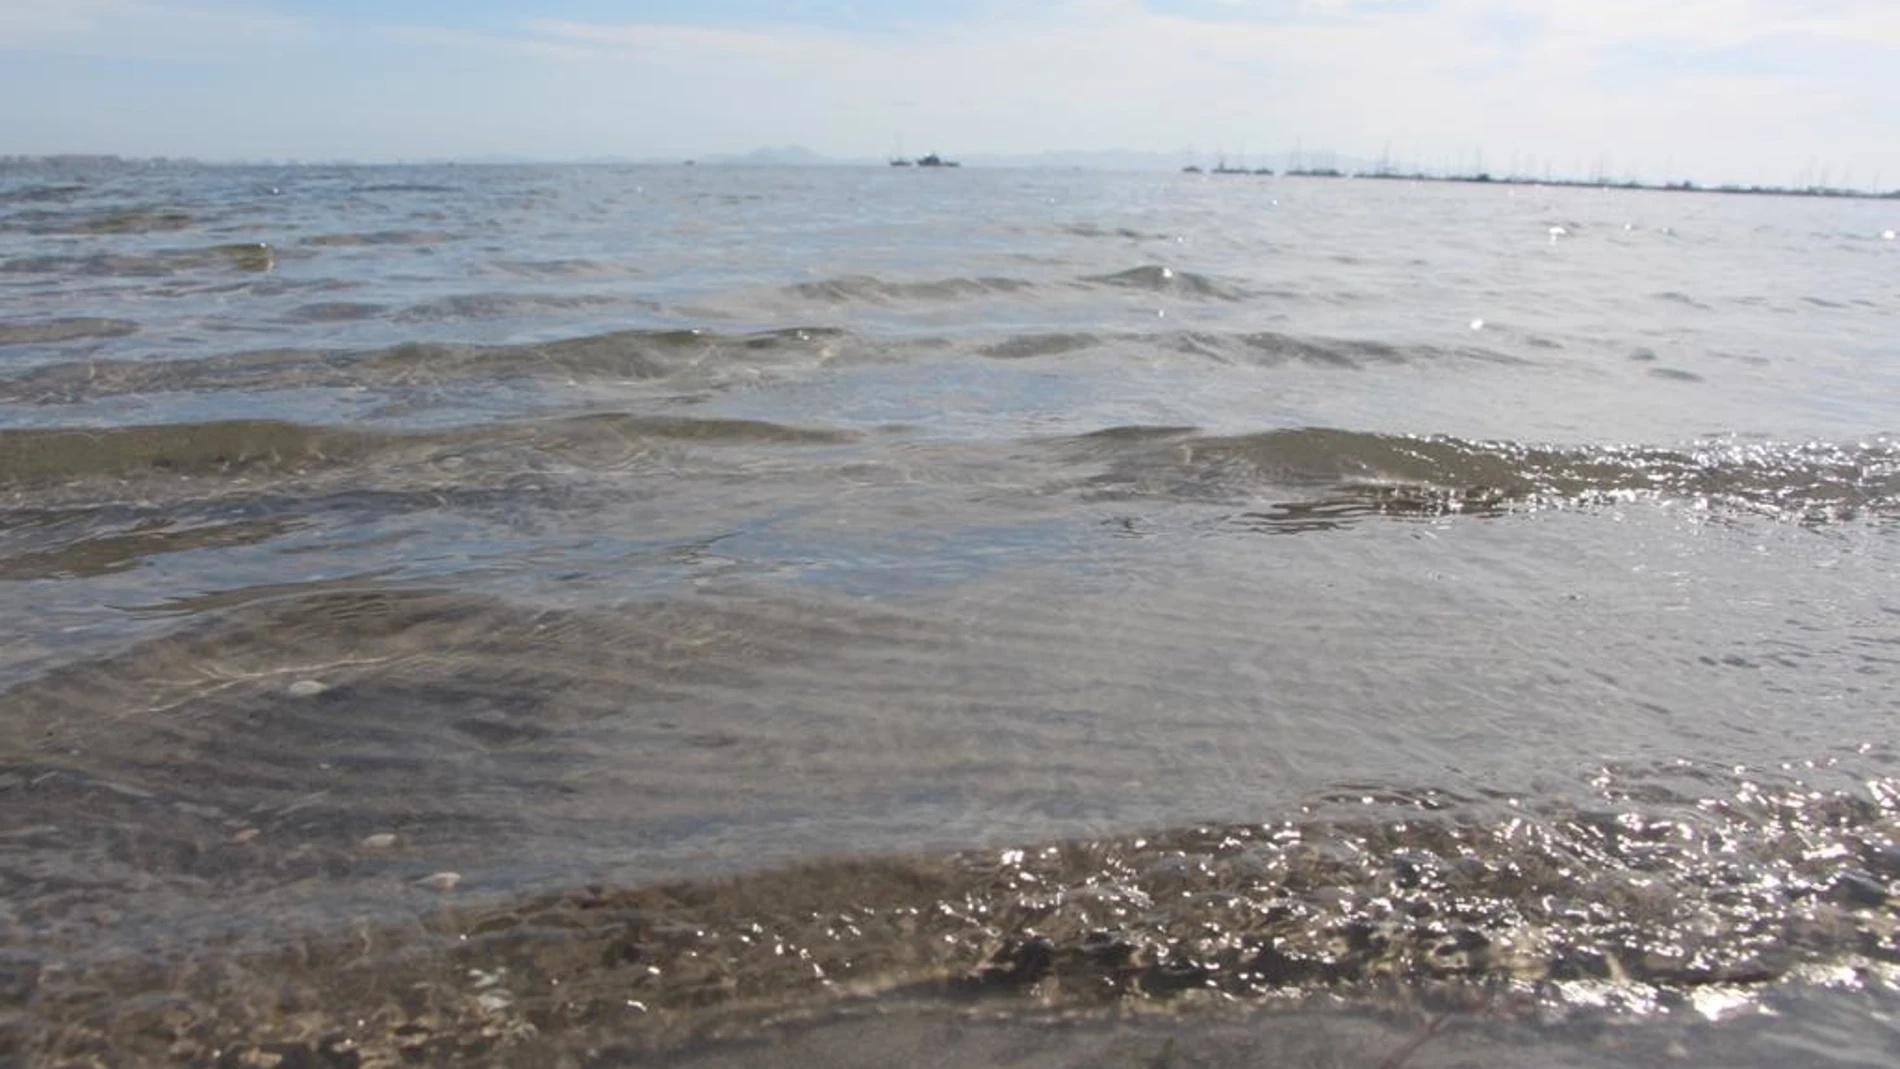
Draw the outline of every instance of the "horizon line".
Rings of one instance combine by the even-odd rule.
[[[535,166],[883,167],[899,161],[894,156],[830,156],[795,144],[707,154],[545,156],[499,152],[401,158],[126,155],[103,152],[0,153],[0,168],[83,166],[324,167]],[[1867,186],[1835,185],[1820,181],[1777,183],[1644,178],[1633,173],[1603,174],[1497,172],[1471,167],[1431,167],[1339,153],[1297,149],[1289,152],[1248,154],[1260,161],[1278,157],[1282,166],[1267,171],[1271,176],[1451,182],[1483,184],[1641,189],[1681,192],[1767,193],[1873,199],[1900,198],[1900,187],[1884,188],[1878,180]],[[1068,169],[1131,173],[1190,173],[1258,175],[1244,167],[1223,170],[1228,157],[1217,153],[1220,165],[1201,168],[1195,150],[1051,149],[1034,152],[974,152],[960,159],[996,169]],[[1037,160],[1118,156],[1143,158],[1146,164],[1032,163]],[[1165,159],[1169,157],[1193,161],[1179,167]]]

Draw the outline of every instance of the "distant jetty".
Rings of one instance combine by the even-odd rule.
[[[1882,191],[1829,186],[1782,186],[1758,184],[1736,184],[1704,185],[1689,181],[1654,183],[1632,179],[1531,177],[1522,175],[1495,176],[1486,172],[1462,174],[1432,174],[1419,171],[1380,170],[1347,172],[1334,168],[1288,169],[1286,176],[1293,177],[1500,185],[1511,186],[1631,190],[1665,192],[1794,197],[1900,200],[1900,190]]]
[[[1387,165],[1358,170],[1296,162],[1282,173],[1289,178],[1363,179],[1425,183],[1452,183],[1536,187],[1614,189],[1665,192],[1693,192],[1741,195],[1876,200],[1900,200],[1900,189],[1869,189],[1835,185],[1702,184],[1693,181],[1647,182],[1635,179],[1598,176],[1589,178],[1539,177],[1523,174],[1494,175],[1483,171],[1462,172],[1428,171],[1415,168],[1397,168]],[[1211,168],[1192,162],[1180,168],[1181,173],[1190,175],[1240,175],[1273,176],[1273,169],[1230,165],[1224,157]]]

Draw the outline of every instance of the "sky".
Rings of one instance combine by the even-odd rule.
[[[1277,163],[1291,149],[1509,173],[1900,187],[1900,3],[1895,0],[898,0],[38,0],[0,0],[0,154],[86,152],[234,159],[419,159],[507,155],[557,159],[697,157],[793,143],[834,157],[880,157],[898,150],[965,155],[1130,149],[1210,162],[1219,154]]]

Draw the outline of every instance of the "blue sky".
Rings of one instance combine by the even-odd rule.
[[[794,142],[837,156],[882,156],[897,144],[958,154],[1115,149],[1277,154],[1297,145],[1371,157],[1384,153],[1433,165],[1482,157],[1490,169],[1608,169],[1654,177],[1791,181],[1809,167],[1900,186],[1900,4],[1890,0],[1063,0],[1039,4],[973,0],[467,0],[0,0],[0,153],[87,151],[235,158],[418,158],[503,154],[561,158],[698,156]]]

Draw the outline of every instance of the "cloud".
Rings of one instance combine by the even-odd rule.
[[[215,7],[123,0],[0,0],[0,52],[11,51],[99,57],[195,57],[234,47],[295,40],[306,36],[312,27],[308,20],[279,14]]]
[[[1769,151],[1826,151],[1821,131],[1858,143],[1873,137],[1843,133],[1837,109],[1857,95],[1900,89],[1900,55],[1900,12],[1882,0],[1676,0],[1285,0],[1072,0],[1019,14],[988,14],[902,30],[758,24],[721,26],[531,18],[502,35],[438,34],[434,43],[560,63],[568,80],[627,108],[617,114],[618,132],[657,151],[700,153],[793,139],[839,154],[876,154],[902,133],[913,143],[1002,151],[1123,146],[1284,149],[1298,141],[1372,156],[1386,145],[1427,162],[1484,148],[1494,157],[1617,158],[1659,170],[1666,160],[1719,178]],[[1849,73],[1832,60],[1851,44],[1858,61]]]
[[[51,55],[239,58],[296,75],[250,86],[228,105],[204,95],[234,129],[269,113],[271,143],[295,141],[286,114],[377,140],[354,151],[327,134],[321,152],[697,155],[797,140],[832,155],[873,156],[905,144],[957,153],[1120,148],[1286,151],[1302,140],[1309,148],[1435,164],[1483,152],[1499,168],[1512,158],[1558,161],[1558,169],[1612,155],[1626,168],[1700,179],[1754,176],[1764,160],[1812,154],[1900,175],[1900,149],[1887,138],[1883,102],[1900,97],[1900,7],[1889,0],[1266,0],[1065,0],[1007,7],[998,0],[946,0],[871,20],[792,21],[795,6],[750,4],[751,21],[696,19],[683,3],[645,20],[556,18],[483,6],[479,17],[447,11],[435,25],[377,23],[338,15],[288,16],[214,0],[0,0],[0,50]],[[132,75],[86,91],[142,99]]]

